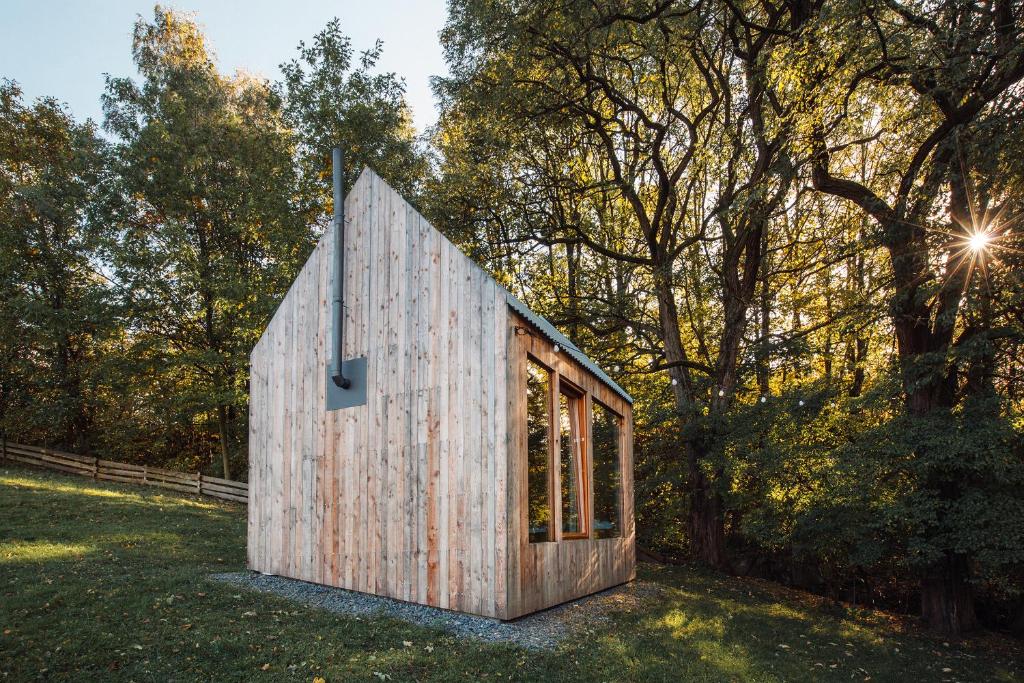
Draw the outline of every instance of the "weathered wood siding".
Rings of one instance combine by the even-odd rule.
[[[629,580],[633,575],[631,412],[623,400],[568,358],[557,358],[539,342],[531,351],[626,417],[623,453],[624,535],[621,539],[567,541],[539,546],[526,543],[525,498],[525,338],[514,336],[514,314],[508,309],[504,290],[436,230],[371,170],[363,172],[346,199],[345,358],[367,356],[368,401],[363,407],[325,411],[326,367],[330,361],[332,239],[325,235],[291,287],[251,355],[250,445],[248,565],[256,570],[460,611],[508,619]]]
[[[325,370],[330,354],[330,287],[332,242],[328,233],[319,243],[251,355],[249,566],[255,570],[482,615],[505,614],[505,563],[505,497],[493,493],[505,490],[507,439],[505,382],[507,310],[504,291],[482,270],[443,237],[371,170],[363,173],[346,199],[345,357],[368,357],[368,405],[325,412]]]
[[[633,495],[633,425],[631,405],[564,353],[555,354],[552,343],[535,334],[515,334],[517,326],[529,329],[529,323],[511,311],[509,315],[508,415],[514,442],[510,447],[508,488],[506,494],[510,520],[508,540],[508,610],[505,618],[511,619],[635,579],[635,529]],[[623,417],[619,447],[620,457],[622,505],[622,536],[613,538],[561,539],[560,510],[553,510],[555,542],[529,543],[528,528],[526,365],[528,354],[551,370],[552,406],[557,406],[558,378],[562,376],[586,392],[586,470],[592,474],[591,416],[594,398]],[[558,430],[554,429],[551,435],[553,452],[558,453]],[[593,496],[590,496],[589,518],[593,520]],[[555,464],[554,479],[557,490],[558,468]],[[553,425],[557,416],[551,415]]]

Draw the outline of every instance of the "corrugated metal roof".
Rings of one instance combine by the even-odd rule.
[[[511,308],[537,328],[548,340],[557,345],[630,404],[634,403],[632,397],[606,374],[574,344],[554,327],[549,321],[530,310],[522,301],[506,290],[506,301]]]

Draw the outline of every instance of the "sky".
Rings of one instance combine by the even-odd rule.
[[[161,3],[167,7],[195,13],[216,56],[219,69],[226,74],[239,69],[274,80],[281,74],[277,65],[295,56],[298,42],[311,39],[332,17],[340,17],[343,33],[349,36],[356,52],[370,48],[379,37],[385,44],[378,66],[381,71],[393,71],[406,81],[407,96],[418,132],[437,121],[429,77],[447,73],[437,36],[446,18],[445,0],[175,0]],[[0,0],[0,77],[17,81],[28,99],[48,95],[67,103],[76,118],[103,121],[100,97],[104,88],[104,72],[116,76],[135,75],[131,57],[131,32],[138,14],[151,19],[154,0]]]

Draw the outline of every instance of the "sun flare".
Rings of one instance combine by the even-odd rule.
[[[985,249],[988,245],[991,239],[990,234],[986,231],[980,231],[970,235],[968,242],[970,249],[975,252],[979,252]]]

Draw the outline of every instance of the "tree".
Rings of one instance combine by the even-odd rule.
[[[156,365],[160,372],[178,377],[177,396],[153,397],[179,407],[184,403],[194,419],[213,415],[223,476],[231,478],[233,453],[247,432],[244,422],[248,355],[275,304],[313,244],[304,214],[291,203],[295,179],[292,138],[285,124],[281,100],[267,83],[241,74],[229,78],[218,74],[198,27],[188,17],[157,7],[151,23],[140,19],[134,29],[133,56],[142,79],[140,84],[126,78],[108,78],[104,102],[107,130],[114,135],[118,184],[112,188],[112,218],[118,226],[117,238],[109,242],[109,259],[133,311],[135,354]]]
[[[0,311],[0,419],[5,433],[73,449],[89,448],[95,402],[93,395],[98,349],[116,321],[109,291],[97,270],[101,227],[91,214],[98,187],[105,183],[105,147],[91,123],[77,124],[63,106],[48,97],[26,106],[17,84],[4,80],[0,84],[0,295],[5,303]]]
[[[335,18],[313,40],[311,46],[300,42],[298,58],[282,64],[283,79],[274,88],[285,103],[284,120],[296,133],[297,145],[296,155],[300,173],[301,191],[310,211],[318,217],[330,215],[330,167],[325,161],[335,145],[342,144],[346,153],[345,186],[350,185],[363,165],[370,165],[411,201],[419,196],[422,181],[428,170],[426,155],[419,149],[405,97],[404,83],[393,73],[372,74],[382,52],[381,41],[359,56],[358,63],[353,65],[355,55],[349,38],[342,33],[339,20]]]
[[[922,615],[927,623],[947,633],[960,633],[976,623],[969,575],[973,551],[950,541],[957,518],[953,511],[971,496],[972,478],[964,478],[971,462],[949,462],[943,440],[933,438],[981,385],[970,378],[976,362],[966,348],[989,345],[999,334],[986,318],[987,297],[970,296],[976,261],[985,259],[985,251],[968,248],[973,234],[995,232],[1001,240],[1010,240],[999,223],[1001,196],[977,172],[999,143],[991,139],[977,143],[997,130],[1016,137],[1020,118],[1019,84],[1024,75],[1024,6],[1012,1],[985,3],[951,0],[937,3],[901,2],[867,3],[848,12],[836,12],[806,36],[809,60],[803,63],[808,87],[808,139],[813,155],[813,183],[817,190],[850,201],[874,221],[877,241],[888,253],[893,283],[889,308],[898,348],[905,411],[918,442],[912,445],[917,458],[929,464],[919,472],[918,494],[925,498],[938,520],[929,526],[927,561],[921,569]],[[843,156],[858,144],[886,149],[886,184],[874,186],[844,174]]]
[[[599,8],[589,3],[507,5],[467,2],[454,5],[444,38],[454,76],[438,88],[445,103],[439,133],[448,192],[435,194],[441,224],[483,224],[490,241],[503,245],[541,244],[564,252],[565,286],[543,289],[543,297],[568,302],[569,326],[588,325],[593,333],[624,332],[617,339],[649,359],[645,371],[665,372],[674,405],[689,488],[689,537],[697,556],[710,565],[726,568],[723,450],[730,439],[727,417],[743,384],[739,375],[750,310],[768,244],[768,225],[783,209],[797,171],[789,150],[788,105],[772,91],[768,65],[779,41],[797,29],[811,9],[801,3],[614,3]],[[588,263],[609,276],[597,294],[581,294]],[[702,313],[691,308],[690,285],[708,294],[697,299]]]

